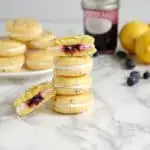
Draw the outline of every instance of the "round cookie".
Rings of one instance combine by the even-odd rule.
[[[37,38],[41,36],[43,30],[40,23],[36,20],[32,19],[17,19],[15,20],[11,20],[6,23],[6,30],[11,38],[13,38],[17,40],[26,41],[30,41]]]
[[[29,50],[26,54],[25,66],[29,69],[34,70],[40,70],[53,68],[53,55],[52,57],[48,51],[38,50],[39,51],[35,50]]]
[[[48,47],[50,41],[55,39],[56,38],[54,34],[50,32],[43,32],[41,36],[38,38],[31,41],[27,44],[29,48],[33,49],[37,48],[35,49],[44,49]]]
[[[26,45],[22,43],[8,39],[1,39],[0,42],[0,56],[5,57],[10,57],[20,55],[25,53],[26,51]]]
[[[20,56],[8,57],[0,57],[0,72],[19,72],[21,69],[24,63],[25,57],[24,59],[24,55],[18,55]]]
[[[85,94],[70,96],[64,96],[60,95],[62,96],[57,95],[55,101],[52,102],[52,109],[57,112],[59,113],[66,114],[76,114],[84,112],[88,110],[93,106],[94,98],[92,94],[91,93],[87,93]]]
[[[58,95],[76,95],[84,93],[87,93],[91,91],[92,87],[92,80],[91,76],[86,76],[88,75],[84,76],[83,76],[71,78],[62,77],[58,76],[54,76],[53,80],[53,84],[55,88]]]
[[[70,77],[74,77],[90,74],[91,70],[92,72],[92,67],[93,63],[92,58],[90,56],[76,57],[70,57],[65,56],[63,57],[56,57],[54,58],[54,62],[55,74],[58,76]]]

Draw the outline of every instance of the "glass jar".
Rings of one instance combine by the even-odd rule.
[[[82,0],[81,5],[82,5],[83,13],[84,32],[85,34],[93,36],[95,40],[95,45],[97,49],[99,54],[113,54],[115,51],[117,47],[118,31],[118,24],[119,6],[119,0]]]

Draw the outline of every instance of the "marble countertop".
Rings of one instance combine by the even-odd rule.
[[[27,80],[23,80],[1,79],[0,82],[0,133],[0,150],[46,150],[50,149],[57,150],[108,150],[150,150],[150,91],[149,93],[150,85],[150,81],[142,80],[136,85],[132,87],[126,87],[126,78],[130,71],[123,69],[120,63],[111,56],[100,56],[94,59],[93,78],[93,92],[95,96],[95,105],[92,111],[76,116],[68,116],[56,114],[47,110],[42,111],[42,109],[26,118],[23,120],[17,119],[17,118],[12,107],[12,103],[17,95],[28,86],[35,83],[52,78],[49,76]],[[139,67],[136,69],[143,71],[150,68],[143,67]]]

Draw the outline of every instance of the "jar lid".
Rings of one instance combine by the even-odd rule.
[[[82,5],[81,3],[83,10],[84,8],[91,9],[112,9],[120,7],[119,6],[119,2],[121,1],[117,0],[82,0]]]

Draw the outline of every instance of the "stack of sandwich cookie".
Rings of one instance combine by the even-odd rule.
[[[52,105],[53,110],[60,113],[69,114],[74,114],[81,113],[90,109],[93,103],[92,86],[92,78],[90,74],[92,70],[93,60],[92,62],[92,57],[91,57],[96,51],[94,44],[94,40],[92,37],[85,35],[81,35],[77,36],[67,37],[57,39],[52,41],[48,49],[54,56],[56,56],[54,60],[54,72],[53,85],[56,91],[56,98],[54,102],[53,100],[53,107]]]
[[[15,41],[8,39],[10,38],[5,38],[0,40],[0,71],[3,72],[19,72],[24,64],[25,59],[24,54],[26,51],[26,45],[22,43]]]
[[[55,100],[55,97],[56,93],[51,83],[49,82],[43,82],[45,83],[41,83],[30,88],[17,99],[14,104],[17,113],[20,117],[25,116],[31,113],[35,110],[39,108],[47,101],[51,100]]]
[[[25,54],[25,67],[31,70],[39,70],[48,69],[53,67],[53,56],[45,49],[47,48],[50,41],[56,38],[55,37],[51,32],[48,32],[44,31],[41,25],[37,20],[31,19],[16,19],[14,20],[8,21],[6,24],[6,30],[10,39],[14,41],[18,41],[24,43],[27,47],[28,49],[26,53]]]

